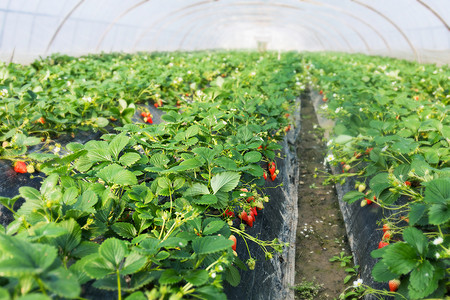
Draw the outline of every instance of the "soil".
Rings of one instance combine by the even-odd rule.
[[[306,98],[302,101],[301,116],[301,132],[297,147],[300,174],[298,192],[298,204],[299,216],[297,230],[296,253],[296,266],[295,287],[310,286],[312,281],[314,288],[319,291],[317,295],[303,296],[297,290],[296,299],[337,299],[345,288],[344,279],[348,274],[339,262],[329,262],[331,258],[343,252],[345,256],[350,256],[351,252],[346,237],[345,227],[334,186],[328,185],[322,185],[324,173],[328,171],[323,163],[326,152],[326,146],[322,139],[324,131],[319,127],[312,103]],[[354,265],[352,260],[350,267]]]

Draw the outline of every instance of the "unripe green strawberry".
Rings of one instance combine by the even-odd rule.
[[[363,192],[366,188],[366,185],[364,183],[360,183],[362,184],[359,184],[358,189],[359,192]]]

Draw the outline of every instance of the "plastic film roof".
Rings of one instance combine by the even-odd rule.
[[[56,52],[74,55],[102,52],[117,52],[194,50],[213,49],[252,49],[362,52],[368,54],[378,54],[416,60],[422,62],[450,63],[450,0],[251,0],[0,0],[0,59],[4,61],[27,62]]]

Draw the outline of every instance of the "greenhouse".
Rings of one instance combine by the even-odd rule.
[[[94,299],[216,299],[448,299],[450,295],[450,67],[450,2],[446,0],[190,0],[0,0],[0,300]]]

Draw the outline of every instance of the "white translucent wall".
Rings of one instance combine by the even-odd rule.
[[[26,63],[55,52],[73,55],[102,52],[121,51],[125,52],[218,49],[256,49],[258,45],[275,50],[340,51],[387,55],[427,62],[450,63],[450,0],[213,0],[0,0],[0,60]]]

